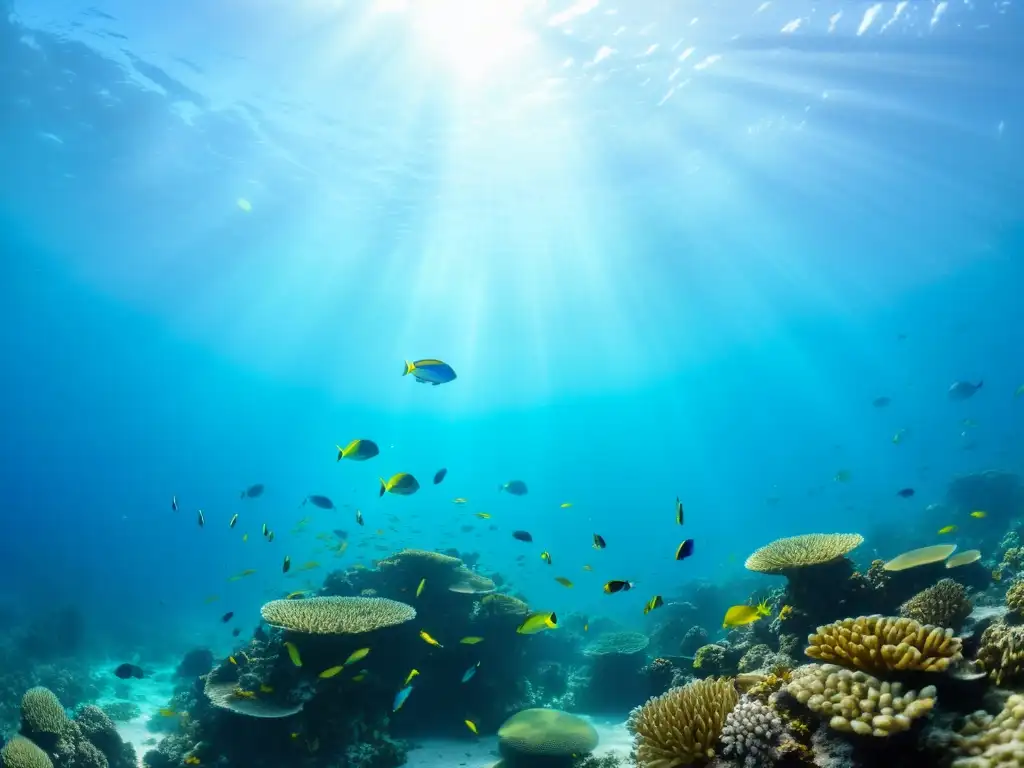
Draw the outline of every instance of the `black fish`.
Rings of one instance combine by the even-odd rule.
[[[338,538],[345,541],[348,537],[348,532],[344,530],[340,529],[333,529],[333,534]]]
[[[227,623],[233,618],[234,614],[231,610],[222,616],[221,621]]]
[[[694,539],[685,539],[678,547],[675,553],[675,560],[683,560],[689,557],[693,554],[694,546]]]
[[[596,533],[593,536],[593,548],[598,549],[602,549],[606,548],[606,543],[602,536]]]
[[[915,491],[913,488],[904,488],[898,491],[897,495],[903,498],[909,498],[915,495]]]
[[[513,538],[525,542],[532,542],[533,540],[532,536],[529,532],[521,530],[517,530],[512,533]]]
[[[433,481],[434,484],[439,484],[445,479],[447,472],[447,468],[443,468],[438,470],[434,476]]]
[[[877,408],[882,408],[888,406],[891,402],[891,398],[885,396],[881,396],[874,399],[872,405]]]
[[[238,637],[241,633],[241,629],[236,627],[232,632],[232,636],[234,637]]]
[[[602,589],[607,594],[611,594],[623,591],[628,591],[634,586],[631,582],[620,580],[615,580],[607,582]]]
[[[307,501],[322,509],[334,509],[335,506],[332,500],[325,496],[319,495],[311,495],[303,502],[303,506]]]
[[[520,480],[512,480],[503,484],[498,487],[499,492],[503,490],[515,496],[525,496],[528,492],[528,488],[525,482]]]
[[[256,498],[262,495],[264,491],[264,484],[255,484],[240,493],[240,498]]]
[[[121,679],[129,679],[133,678],[140,679],[144,678],[144,673],[141,667],[128,663],[124,663],[117,667],[114,671],[115,676]]]

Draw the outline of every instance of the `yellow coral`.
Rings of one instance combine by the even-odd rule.
[[[951,579],[942,579],[934,585],[918,593],[905,602],[900,608],[900,615],[923,623],[956,628],[960,626],[970,613],[972,608],[965,587]]]
[[[23,696],[21,704],[21,713],[24,729],[30,734],[40,734],[59,735],[63,733],[67,727],[69,719],[63,706],[55,694],[45,687],[35,687],[28,690]]]
[[[744,565],[749,570],[772,574],[782,574],[799,568],[827,563],[842,557],[863,543],[863,537],[859,534],[810,534],[778,539],[759,549],[749,556]]]
[[[714,756],[713,747],[720,737],[726,718],[736,705],[739,695],[730,680],[725,678],[709,678],[671,689],[663,695],[649,699],[630,719],[628,725],[634,736],[637,768],[672,768],[704,761]]]
[[[271,601],[261,607],[261,616],[266,622],[276,627],[309,634],[331,635],[364,633],[404,623],[416,617],[415,608],[400,602],[380,597],[315,597],[301,600],[291,600],[283,599]]]
[[[868,671],[913,670],[936,672],[944,671],[950,663],[961,658],[961,641],[955,637],[952,630],[922,624],[911,619],[875,616],[853,618],[818,627],[817,632],[809,636],[805,654],[814,659]]]
[[[0,753],[0,765],[4,768],[53,768],[52,761],[44,751],[29,739],[19,736],[15,736],[6,743]]]
[[[883,738],[910,728],[914,719],[927,715],[935,705],[936,690],[934,686],[928,686],[919,691],[905,690],[900,683],[882,681],[862,671],[853,671],[831,664],[806,664],[794,670],[792,679],[786,687],[787,692],[813,712],[828,719],[828,724],[833,730]]]
[[[1024,696],[1014,694],[1009,696],[1001,712],[994,717],[981,710],[968,717],[967,722],[955,736],[953,742],[953,750],[961,756],[952,762],[952,768],[994,768],[998,766],[1014,767],[1024,765]]]
[[[508,719],[498,730],[499,749],[506,759],[521,757],[534,759],[543,758],[575,758],[591,753],[598,743],[598,733],[590,723],[580,717],[554,709],[535,708],[520,711]]]
[[[997,685],[1020,682],[1024,677],[1024,626],[1010,626],[1000,621],[989,626],[982,634],[976,659],[988,673],[990,677]]]
[[[1019,616],[1024,614],[1024,581],[1015,581],[1008,588],[1005,598],[1005,602],[1009,610]]]

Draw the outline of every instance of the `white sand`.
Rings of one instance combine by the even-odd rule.
[[[421,741],[417,748],[410,750],[406,765],[410,768],[488,768],[499,759],[496,737],[491,736],[473,740],[434,739]],[[615,754],[625,761],[630,752],[632,741],[623,721],[616,718],[597,718],[584,716],[598,731],[600,742],[593,754],[600,756]]]
[[[128,699],[106,696],[95,702],[100,707],[127,701],[137,705],[141,711],[139,716],[129,721],[115,723],[119,734],[124,741],[133,745],[136,751],[141,767],[143,754],[153,749],[166,734],[150,732],[145,725],[152,718],[160,718],[159,710],[166,707],[174,691],[173,668],[156,670],[152,675],[142,679],[129,681],[131,695]],[[103,667],[104,671],[109,672],[108,666]]]

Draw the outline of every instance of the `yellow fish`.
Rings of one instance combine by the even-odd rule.
[[[440,643],[424,630],[419,631],[419,636],[426,642],[431,645],[439,648],[443,647]]]
[[[588,572],[593,570],[592,566],[588,564],[587,564],[583,566],[583,570]]]
[[[477,636],[468,636],[463,638],[459,642],[462,644],[473,645],[483,641],[484,638]]]
[[[565,509],[569,508],[573,506],[573,502],[565,502],[559,505],[561,509]]]
[[[306,594],[307,590],[297,590],[290,593],[286,595],[285,599],[294,599],[302,597]]]
[[[789,618],[793,610],[792,606],[788,605],[783,605],[780,610],[778,617],[781,622]]]
[[[481,519],[491,519],[491,514],[484,512],[478,512],[474,514],[476,515],[475,516]]]
[[[274,687],[265,684],[260,684],[260,692],[267,694],[274,693]]]
[[[540,558],[544,561],[549,565],[553,564],[552,563],[552,559],[548,551],[541,552]]]
[[[329,679],[334,677],[342,671],[344,667],[343,665],[336,665],[325,670],[319,674],[319,677],[323,679]]]
[[[193,755],[190,755],[184,758],[183,762],[188,765],[199,765],[200,763],[199,758]],[[248,210],[247,208],[242,210]]]
[[[177,715],[177,713],[175,710],[168,708],[163,708],[158,711],[161,716],[166,717],[173,717]]]
[[[234,656],[229,656],[228,659],[231,664],[236,665],[237,665],[237,661]]]
[[[979,510],[970,512],[970,516],[977,519],[982,519],[987,516],[987,512]]]
[[[248,540],[248,533],[244,533],[246,534],[243,534],[242,539],[243,543],[247,542]]]
[[[418,598],[422,593],[425,586],[426,580],[424,577],[420,582],[416,590],[415,595]]]
[[[316,561],[308,561],[300,567],[300,570],[304,570],[303,571],[315,569],[320,567],[320,563]]]
[[[730,607],[727,611],[723,620],[723,628],[740,626],[752,623],[759,620],[764,617],[770,615],[770,610],[766,602],[761,602],[757,606],[743,605],[738,605]]]
[[[347,665],[352,664],[363,659],[370,653],[371,649],[367,647],[353,651],[345,661],[344,664]]]
[[[353,675],[352,681],[357,682],[361,682],[366,679],[366,675],[365,673],[361,673],[354,676]]]
[[[852,473],[848,470],[840,470],[836,472],[834,477],[834,481],[843,483],[851,481]]]
[[[294,666],[301,667],[302,663],[298,649],[295,644],[287,640],[284,644],[290,659]]]
[[[235,698],[248,699],[255,699],[255,693],[241,688],[235,688],[232,694]]]
[[[464,504],[468,502],[468,499],[462,497],[458,497],[454,499],[452,503],[459,505],[460,505]]]
[[[408,473],[397,473],[389,479],[379,478],[380,485],[379,496],[383,497],[385,493],[406,496],[416,493],[420,487],[418,482],[414,476]]]
[[[555,629],[557,626],[557,615],[553,612],[548,613],[534,613],[527,616],[516,630],[520,634],[533,634],[550,629]]]
[[[464,721],[469,730],[476,735],[478,734],[478,730],[476,724],[472,721],[468,719]]]
[[[957,525],[948,525],[938,529],[937,533],[941,535],[952,533],[957,530]]]
[[[571,589],[574,585],[572,581],[565,577],[561,576],[555,578],[555,581],[564,586]]]
[[[408,686],[413,679],[421,673],[416,669],[412,669],[405,680],[403,686]]]
[[[379,448],[372,440],[356,439],[343,448],[339,445],[336,445],[337,451],[337,461],[344,459],[349,459],[355,461],[364,461],[379,455]]]

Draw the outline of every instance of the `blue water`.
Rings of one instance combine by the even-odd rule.
[[[640,626],[642,604],[654,593],[683,596],[695,580],[736,581],[749,551],[779,536],[816,531],[859,531],[868,537],[863,557],[895,555],[885,537],[903,533],[906,547],[932,542],[936,523],[923,513],[955,474],[991,468],[1021,471],[1024,367],[1020,296],[1024,282],[1022,20],[1015,2],[941,3],[712,3],[546,4],[492,18],[478,10],[465,25],[400,8],[375,13],[366,2],[153,3],[42,1],[8,7],[0,31],[0,568],[0,601],[25,612],[72,604],[83,610],[96,645],[107,653],[177,654],[198,642],[231,647],[218,616],[229,609],[253,624],[261,601],[403,546],[471,550],[540,608],[608,614]],[[403,360],[439,356],[459,372],[455,383],[426,388],[401,375]],[[377,440],[383,453],[367,464],[334,463],[334,445],[359,437]],[[377,498],[378,476],[412,471],[424,486],[416,496]],[[343,559],[319,551],[315,532],[346,528],[353,543]],[[950,402],[945,391],[958,378],[985,383],[969,402]],[[282,554],[322,567],[287,579],[279,573]],[[607,598],[599,586],[611,578],[635,580],[635,591]],[[332,496],[336,513],[299,506],[311,492]],[[516,499],[495,489],[511,478],[529,482],[530,495]],[[682,564],[670,557],[683,536],[696,540],[696,555]],[[683,531],[671,519],[676,495],[687,507]],[[240,502],[239,491],[259,481],[264,497]],[[533,546],[512,540],[512,529],[530,530]],[[428,480],[443,465],[450,473],[439,488]],[[589,547],[595,531],[609,542],[602,553]],[[277,531],[271,545],[258,532],[264,521]]]

